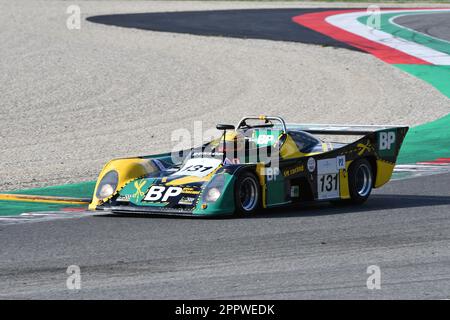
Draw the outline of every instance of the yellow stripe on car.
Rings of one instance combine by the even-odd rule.
[[[376,159],[377,167],[377,171],[375,183],[375,188],[377,188],[387,183],[390,179],[392,175],[395,165],[394,163],[389,162],[379,159],[377,161]]]
[[[265,164],[263,163],[258,163],[256,166],[256,172],[259,179],[260,184],[262,193],[262,204],[263,208],[266,208],[266,181],[265,168]]]
[[[153,171],[158,170],[151,163],[149,159],[133,158],[124,158],[122,159],[116,159],[112,160],[105,165],[97,180],[96,186],[94,192],[92,201],[89,206],[89,210],[95,210],[97,206],[106,201],[116,194],[120,190],[129,182],[133,180],[143,176]],[[96,196],[98,186],[102,179],[106,174],[114,169],[118,174],[118,184],[116,189],[114,193],[109,197],[105,199],[98,199]]]
[[[348,171],[350,164],[351,166],[352,161],[346,161],[345,168],[345,170],[341,169],[340,171],[339,169],[339,174],[340,194],[340,198],[343,199],[349,199],[350,197],[349,188],[348,175]]]

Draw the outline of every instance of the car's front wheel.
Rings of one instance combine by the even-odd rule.
[[[237,214],[251,214],[257,211],[260,205],[260,186],[257,177],[253,173],[249,172],[244,172],[237,177],[235,188],[235,206]]]
[[[349,190],[352,203],[360,204],[366,201],[370,195],[373,185],[373,172],[371,164],[365,159],[359,159],[354,161],[351,165],[349,169]]]

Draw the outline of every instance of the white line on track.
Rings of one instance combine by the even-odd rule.
[[[435,39],[435,40],[445,42],[449,44],[450,44],[450,41],[444,40],[446,39],[441,39],[437,37],[418,31],[405,26],[399,24],[394,21],[395,19],[400,18],[405,16],[409,16],[411,14],[400,14],[402,15],[397,15],[393,17],[390,18],[389,21],[391,24],[399,28],[405,29],[411,32],[423,35],[423,36]],[[420,14],[433,14],[430,12],[423,12]]]
[[[437,174],[450,173],[450,164],[405,164],[403,165],[396,165],[394,169],[394,174],[392,180],[400,180],[412,178],[416,177],[433,175]]]
[[[28,222],[36,222],[45,221],[66,219],[73,218],[80,218],[84,217],[98,215],[102,213],[89,211],[75,212],[64,212],[56,211],[48,212],[36,212],[24,213],[17,216],[4,216],[0,217],[0,225],[13,224]]]

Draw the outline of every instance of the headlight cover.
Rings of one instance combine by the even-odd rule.
[[[118,183],[118,174],[114,169],[106,174],[105,174],[98,186],[97,189],[96,193],[96,197],[99,199],[104,199],[109,197],[115,193]]]
[[[223,191],[223,190],[225,183],[225,179],[223,174],[219,174],[219,175],[214,176],[212,180],[209,182],[204,191],[202,197],[202,201],[205,203],[209,203],[217,201],[220,197]]]
[[[207,202],[215,202],[219,198],[221,194],[220,190],[214,187],[215,188],[210,188],[207,193],[206,198]]]

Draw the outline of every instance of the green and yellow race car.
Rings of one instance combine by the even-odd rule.
[[[364,126],[342,125],[287,124],[281,117],[255,116],[242,118],[236,127],[231,125],[217,125],[217,129],[224,132],[220,137],[197,147],[170,153],[130,158],[115,159],[105,165],[97,181],[90,210],[102,210],[114,213],[164,214],[202,217],[225,214],[251,214],[261,208],[269,208],[313,201],[346,201],[358,204],[367,200],[373,188],[381,187],[390,180],[402,142],[408,130],[407,126]],[[349,143],[325,142],[314,135],[348,135],[359,136],[356,141]]]

